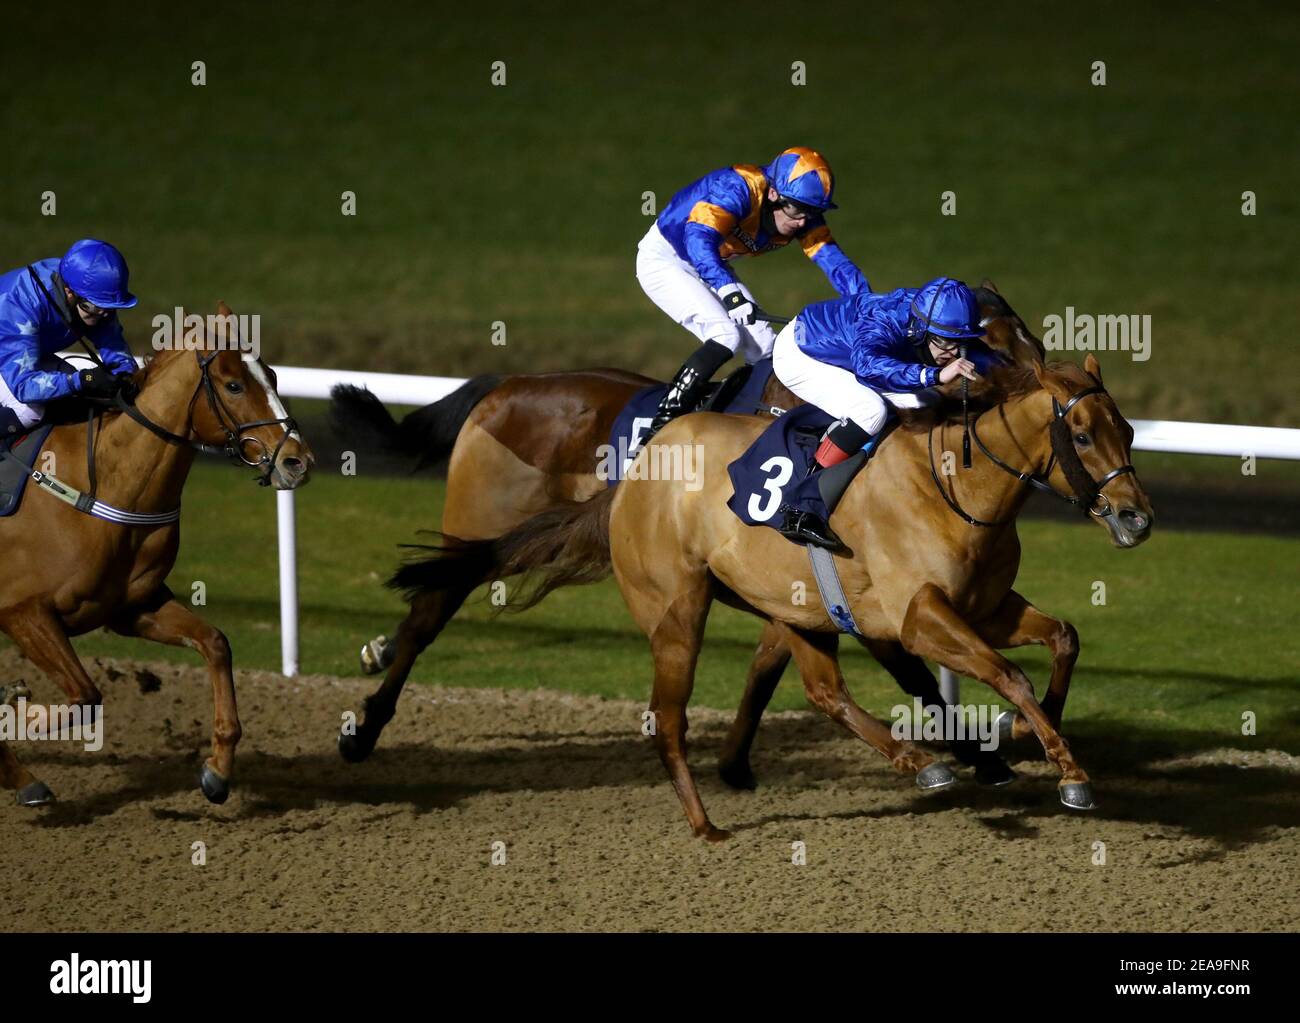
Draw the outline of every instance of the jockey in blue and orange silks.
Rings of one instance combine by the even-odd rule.
[[[776,336],[768,323],[756,320],[758,309],[750,290],[738,279],[727,263],[736,256],[765,254],[798,240],[805,254],[823,271],[839,294],[846,296],[869,291],[868,280],[833,240],[823,214],[833,208],[834,179],[828,163],[819,153],[803,146],[785,150],[766,167],[742,164],[716,170],[676,193],[639,244],[636,275],[645,293],[668,315],[703,342],[676,373],[650,427],[651,436],[672,418],[696,406],[713,374],[737,352],[750,363],[770,353]]]
[[[47,258],[0,275],[0,442],[37,426],[44,417],[46,401],[75,394],[91,397],[110,397],[132,388],[131,375],[137,369],[116,316],[116,309],[135,307],[137,300],[128,290],[128,267],[120,252],[109,243],[90,238],[76,241],[61,258]],[[83,337],[93,344],[104,364],[78,371],[56,355]]]

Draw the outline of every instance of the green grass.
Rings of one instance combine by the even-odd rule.
[[[1300,642],[1294,628],[1294,597],[1300,577],[1300,539],[1159,530],[1148,544],[1133,552],[1116,551],[1097,527],[1030,521],[1021,526],[1025,553],[1018,587],[1031,601],[1076,623],[1083,643],[1069,710],[1072,732],[1126,730],[1157,737],[1171,746],[1254,744],[1300,752]],[[396,562],[395,544],[438,522],[444,484],[427,478],[375,479],[322,472],[298,495],[303,671],[353,675],[361,641],[392,629],[405,609],[399,598],[380,585]],[[494,617],[481,591],[418,664],[413,679],[459,686],[558,689],[639,700],[648,698],[651,665],[648,649],[612,582],[559,591],[526,615]],[[206,583],[207,605],[200,612],[231,636],[238,668],[279,669],[274,499],[225,465],[198,465],[186,491],[185,540],[170,584],[187,595],[196,579]],[[721,708],[735,707],[759,627],[756,620],[718,605],[711,614],[694,702]],[[863,705],[883,715],[900,700],[899,691],[863,652],[845,643],[846,674]],[[77,640],[81,654],[197,662],[194,654],[98,633]],[[780,709],[805,706],[795,671],[790,671],[773,704]],[[1049,660],[1035,648],[1011,655],[1044,685]],[[1238,731],[1244,710],[1257,714],[1260,737],[1243,740]],[[1106,583],[1106,606],[1092,605],[1093,581]],[[972,682],[966,690],[968,701],[992,698]]]
[[[424,4],[281,6],[247,2],[184,10],[158,0],[113,10],[69,0],[56,19],[30,19],[4,65],[14,88],[0,111],[10,145],[0,206],[0,261],[5,268],[60,250],[80,234],[108,236],[127,250],[142,307],[125,318],[139,344],[152,314],[181,303],[209,309],[218,297],[262,317],[265,348],[273,361],[456,375],[614,364],[663,376],[687,354],[691,340],[650,305],[633,278],[634,245],[647,227],[640,196],[652,189],[660,201],[706,170],[738,161],[763,162],[790,143],[816,144],[835,162],[841,206],[831,225],[879,289],[946,274],[994,277],[1032,325],[1072,304],[1079,312],[1153,315],[1153,358],[1103,357],[1107,379],[1130,416],[1300,425],[1289,365],[1300,326],[1294,284],[1300,249],[1295,98],[1300,91],[1300,12],[1280,4],[1012,5],[991,13],[965,3],[821,4],[810,18],[777,4],[722,16],[671,3],[491,4],[452,14]],[[783,313],[829,295],[822,276],[793,251],[740,265],[764,305]],[[489,86],[490,62],[507,61],[508,85]],[[359,216],[340,216],[342,190],[357,192]],[[939,216],[940,193],[957,193],[958,216]],[[57,192],[58,216],[40,216],[40,194]],[[1240,215],[1242,191],[1257,192],[1258,216]],[[1106,60],[1108,85],[1090,85],[1092,61]],[[807,63],[807,86],[790,85],[791,61]],[[191,86],[191,61],[206,60],[207,85]],[[493,320],[508,323],[508,345],[489,343]],[[87,66],[78,66],[76,37],[88,32]]]

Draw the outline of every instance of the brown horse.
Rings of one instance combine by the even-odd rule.
[[[199,783],[207,799],[220,804],[227,798],[241,726],[238,719],[229,645],[224,635],[175,598],[165,582],[175,562],[180,542],[179,510],[183,488],[197,450],[220,450],[259,471],[261,481],[278,489],[293,489],[307,482],[313,458],[275,391],[274,374],[259,360],[246,360],[233,343],[229,308],[221,302],[214,332],[204,334],[203,350],[177,348],[157,354],[134,377],[140,393],[131,407],[123,405],[100,412],[94,437],[95,505],[90,515],[31,481],[18,512],[0,521],[0,544],[6,552],[6,569],[0,580],[0,625],[27,658],[63,689],[71,703],[87,709],[99,707],[102,695],[79,660],[69,638],[105,626],[121,634],[198,650],[207,664],[215,702],[212,756],[202,766]],[[88,494],[92,489],[87,454],[87,426],[84,422],[53,428],[38,464],[49,465],[58,485]],[[18,803],[35,807],[53,801],[51,790],[28,771],[8,746],[0,742],[0,786],[18,790]]]
[[[890,436],[845,493],[834,517],[853,553],[836,561],[857,625],[866,636],[985,682],[1016,707],[1015,732],[1033,731],[1060,775],[1060,798],[1067,807],[1089,810],[1094,804],[1090,782],[1058,731],[1079,644],[1072,626],[1040,611],[1012,589],[1021,555],[1014,521],[1033,484],[1077,503],[1108,530],[1114,544],[1132,548],[1148,537],[1152,523],[1151,507],[1129,463],[1132,432],[1101,383],[1100,367],[1090,354],[1083,370],[1071,364],[1047,365],[1025,344],[1017,354],[1028,362],[1011,397],[974,421],[980,458],[943,484],[933,462],[956,434],[947,419],[913,418]],[[556,586],[592,580],[611,566],[634,618],[649,638],[656,666],[652,697],[656,745],[695,833],[715,841],[729,836],[709,822],[685,759],[686,710],[709,607],[714,599],[753,613],[779,629],[799,665],[809,700],[928,789],[951,784],[951,771],[859,708],[846,689],[838,664],[838,633],[819,597],[805,552],[769,529],[745,526],[725,507],[732,487],[725,467],[750,445],[765,424],[751,417],[697,414],[673,422],[637,457],[655,458],[654,446],[699,445],[704,457],[704,486],[695,492],[669,481],[633,477],[593,502],[545,512],[492,543],[449,549],[428,564],[428,573],[454,577],[465,563],[490,563],[500,575],[533,571],[536,587],[516,608],[534,603]],[[1041,705],[1025,673],[996,650],[1044,643],[1052,652],[1052,678]],[[802,583],[810,599],[792,603],[792,583]]]
[[[599,446],[607,444],[615,420],[634,393],[657,381],[611,368],[574,372],[475,378],[444,399],[406,416],[399,424],[372,394],[356,387],[336,387],[331,412],[335,431],[349,444],[401,454],[426,464],[450,456],[441,534],[464,541],[487,540],[507,533],[537,513],[589,500],[609,489],[597,472]],[[391,583],[407,593],[411,608],[391,641],[382,636],[362,647],[362,667],[368,674],[387,669],[380,687],[365,701],[362,722],[339,736],[340,753],[351,762],[361,762],[372,752],[397,703],[412,666],[476,587],[497,577],[487,564],[482,574],[460,573],[443,588],[421,578],[421,563],[401,568]],[[727,783],[737,788],[755,788],[749,754],[761,716],[789,661],[791,653],[778,627],[765,627],[749,670],[746,694],[718,771]],[[869,649],[908,694],[921,697],[926,706],[943,704],[931,669],[896,644],[871,641]],[[1024,324],[987,279],[978,291],[990,346],[1008,351],[1016,334],[1032,339]],[[975,765],[980,782],[999,785],[1015,777],[1000,759],[970,742],[954,748],[963,762]],[[772,375],[762,397],[763,406],[790,409],[801,402]],[[979,408],[999,393],[1000,383],[990,380],[973,386],[971,396]]]

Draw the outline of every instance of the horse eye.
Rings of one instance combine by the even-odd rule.
[[[1073,439],[1076,444],[1081,447],[1087,447],[1090,443],[1090,439],[1086,433],[1077,433]]]
[[[227,391],[233,395],[243,394],[244,387],[237,381],[229,381],[226,385]]]

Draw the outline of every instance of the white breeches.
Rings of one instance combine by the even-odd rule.
[[[686,328],[702,342],[713,340],[742,356],[747,363],[752,363],[772,352],[775,336],[772,325],[762,322],[742,327],[731,320],[718,297],[689,263],[679,257],[655,223],[638,245],[636,268],[638,282],[649,298],[675,322]],[[747,288],[741,283],[742,292],[753,300]]]
[[[883,427],[887,418],[889,405],[899,408],[915,408],[932,402],[937,395],[929,389],[913,393],[881,393],[859,382],[852,372],[820,361],[803,352],[798,346],[796,338],[799,321],[797,317],[777,335],[773,349],[773,367],[776,376],[787,388],[804,401],[817,406],[837,419],[849,419],[874,437]]]

